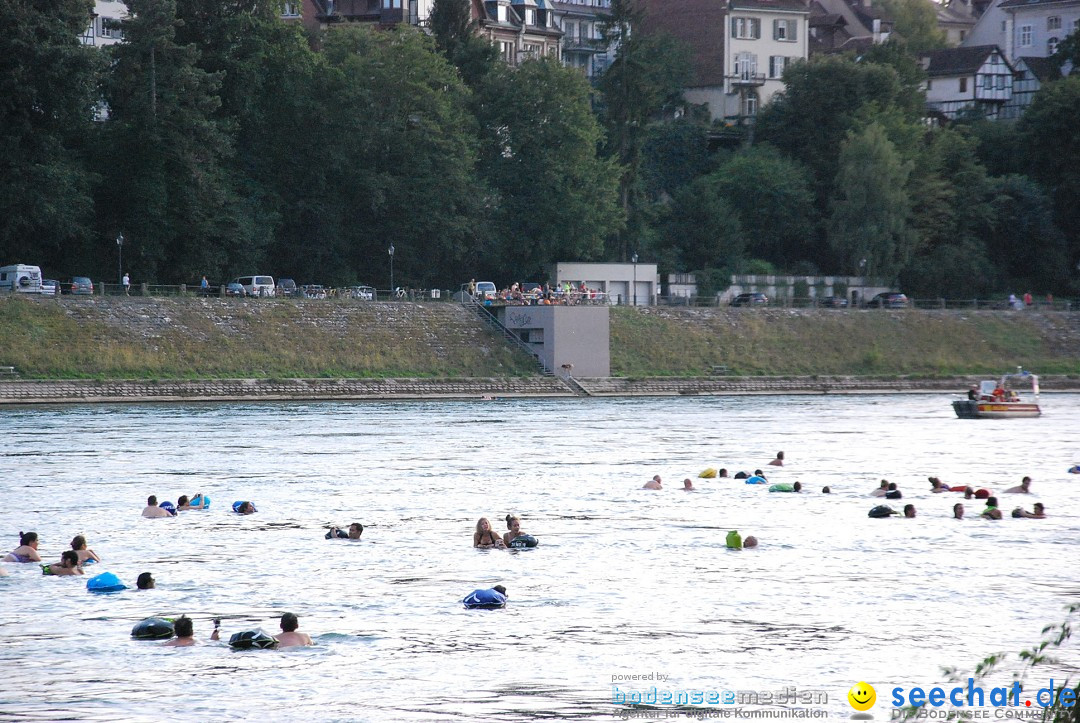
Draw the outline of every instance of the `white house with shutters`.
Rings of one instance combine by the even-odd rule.
[[[783,89],[782,74],[789,63],[807,58],[809,9],[806,4],[792,0],[730,0],[728,6],[727,28],[724,51],[724,86],[721,98],[695,99],[691,90],[686,96],[689,102],[708,102],[714,118],[721,117],[731,120],[750,118],[779,91]]]

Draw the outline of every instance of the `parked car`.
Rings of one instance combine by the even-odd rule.
[[[819,301],[819,305],[824,308],[847,308],[849,304],[847,298],[842,296],[828,296],[823,298]]]
[[[492,282],[488,281],[476,282],[476,297],[482,300],[486,299],[491,300],[495,299],[498,293],[496,285]]]
[[[243,285],[235,281],[229,283],[226,285],[224,294],[228,297],[244,297],[249,295]]]
[[[59,292],[60,286],[60,282],[54,279],[42,279],[41,284],[40,293],[45,295],[56,296]]]
[[[735,307],[759,305],[768,305],[768,298],[764,293],[758,292],[749,292],[740,294],[731,300],[730,305]]]
[[[871,299],[866,305],[870,308],[906,308],[908,305],[908,298],[903,293],[895,292],[884,292],[878,294]]]
[[[301,295],[299,288],[293,279],[289,278],[282,278],[278,280],[277,289],[277,294],[286,297],[297,297]]]
[[[368,301],[373,301],[375,298],[375,288],[368,286],[361,285],[357,286],[349,287],[348,292],[348,296],[351,298]]]
[[[317,284],[310,284],[303,286],[302,290],[304,298],[313,299],[323,299],[327,298],[327,291],[324,286]]]
[[[246,276],[236,278],[233,281],[243,286],[245,291],[248,296],[269,297],[274,297],[276,285],[272,276]]]
[[[61,287],[61,291],[66,294],[81,295],[92,295],[94,290],[93,284],[90,278],[79,276],[73,278],[66,282]]]

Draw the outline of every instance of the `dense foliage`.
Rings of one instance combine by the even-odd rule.
[[[924,124],[923,73],[910,46],[896,42],[874,47],[862,57],[828,56],[792,64],[784,73],[786,89],[761,111],[753,133],[736,139],[678,97],[690,81],[686,51],[670,39],[643,32],[640,0],[614,0],[606,31],[618,49],[596,86],[551,58],[506,67],[470,21],[466,0],[436,0],[428,34],[412,28],[337,27],[315,36],[280,20],[278,0],[130,0],[124,42],[104,49],[82,46],[78,39],[92,8],[90,1],[0,2],[0,263],[38,263],[49,276],[118,277],[115,237],[122,232],[125,269],[137,282],[178,283],[258,272],[328,284],[367,283],[386,288],[393,244],[396,284],[447,288],[470,278],[543,280],[545,264],[563,260],[657,261],[662,272],[694,272],[712,290],[731,272],[874,274],[919,296],[969,297],[1011,292],[1076,294],[1080,238],[1080,77],[1048,82],[1017,124],[967,119],[944,128]],[[919,49],[939,44],[922,0],[890,0],[890,9]],[[1062,44],[1061,62],[1080,56],[1072,39]]]

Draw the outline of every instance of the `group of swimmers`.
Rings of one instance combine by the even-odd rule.
[[[478,520],[474,534],[473,543],[474,548],[487,549],[506,549],[514,547],[514,541],[519,538],[529,537],[521,528],[521,521],[519,515],[509,514],[505,516],[507,531],[501,537],[492,530],[491,524],[487,517],[483,517]]]
[[[62,552],[59,562],[42,564],[43,574],[62,576],[83,574],[83,565],[99,562],[100,559],[94,551],[88,548],[84,535],[77,535],[70,543],[71,549]],[[3,558],[4,562],[27,563],[43,563],[38,550],[39,538],[36,532],[30,532],[19,532],[20,544]],[[0,567],[0,576],[7,573]]]
[[[937,477],[931,476],[927,478],[931,484],[930,493],[962,492],[965,499],[976,499],[985,500],[986,506],[978,516],[985,519],[998,520],[1003,518],[998,499],[991,490],[983,488],[977,489],[964,485],[948,486]],[[869,495],[891,499],[902,499],[902,494],[896,484],[882,479],[879,488],[872,491]],[[1028,512],[1021,506],[1015,507],[1010,515],[1014,518],[1023,518],[1042,519],[1046,518],[1044,503],[1034,503],[1033,512]],[[1003,490],[1007,494],[1030,494],[1031,477],[1025,475],[1019,485]],[[889,507],[883,505],[873,508],[868,514],[872,517],[887,517],[897,513]],[[953,519],[963,519],[966,510],[961,502],[953,505]],[[903,516],[909,518],[917,516],[914,504],[906,504],[903,509]]]

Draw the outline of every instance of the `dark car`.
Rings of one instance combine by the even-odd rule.
[[[94,290],[93,284],[90,278],[86,277],[73,277],[68,281],[61,285],[61,291],[66,294],[83,295],[92,295]]]
[[[840,296],[828,296],[823,298],[819,301],[819,305],[824,308],[848,308],[848,301],[846,297]]]
[[[866,304],[870,308],[907,308],[908,304],[908,299],[905,294],[897,292],[886,292],[877,294]]]
[[[735,307],[761,305],[768,305],[768,298],[764,293],[758,292],[750,292],[737,295],[729,304]]]
[[[299,297],[301,294],[299,288],[293,279],[289,278],[282,278],[278,280],[277,293],[279,296],[290,297]]]
[[[226,285],[224,293],[225,296],[243,297],[247,296],[247,292],[242,284],[238,282],[231,282]]]

